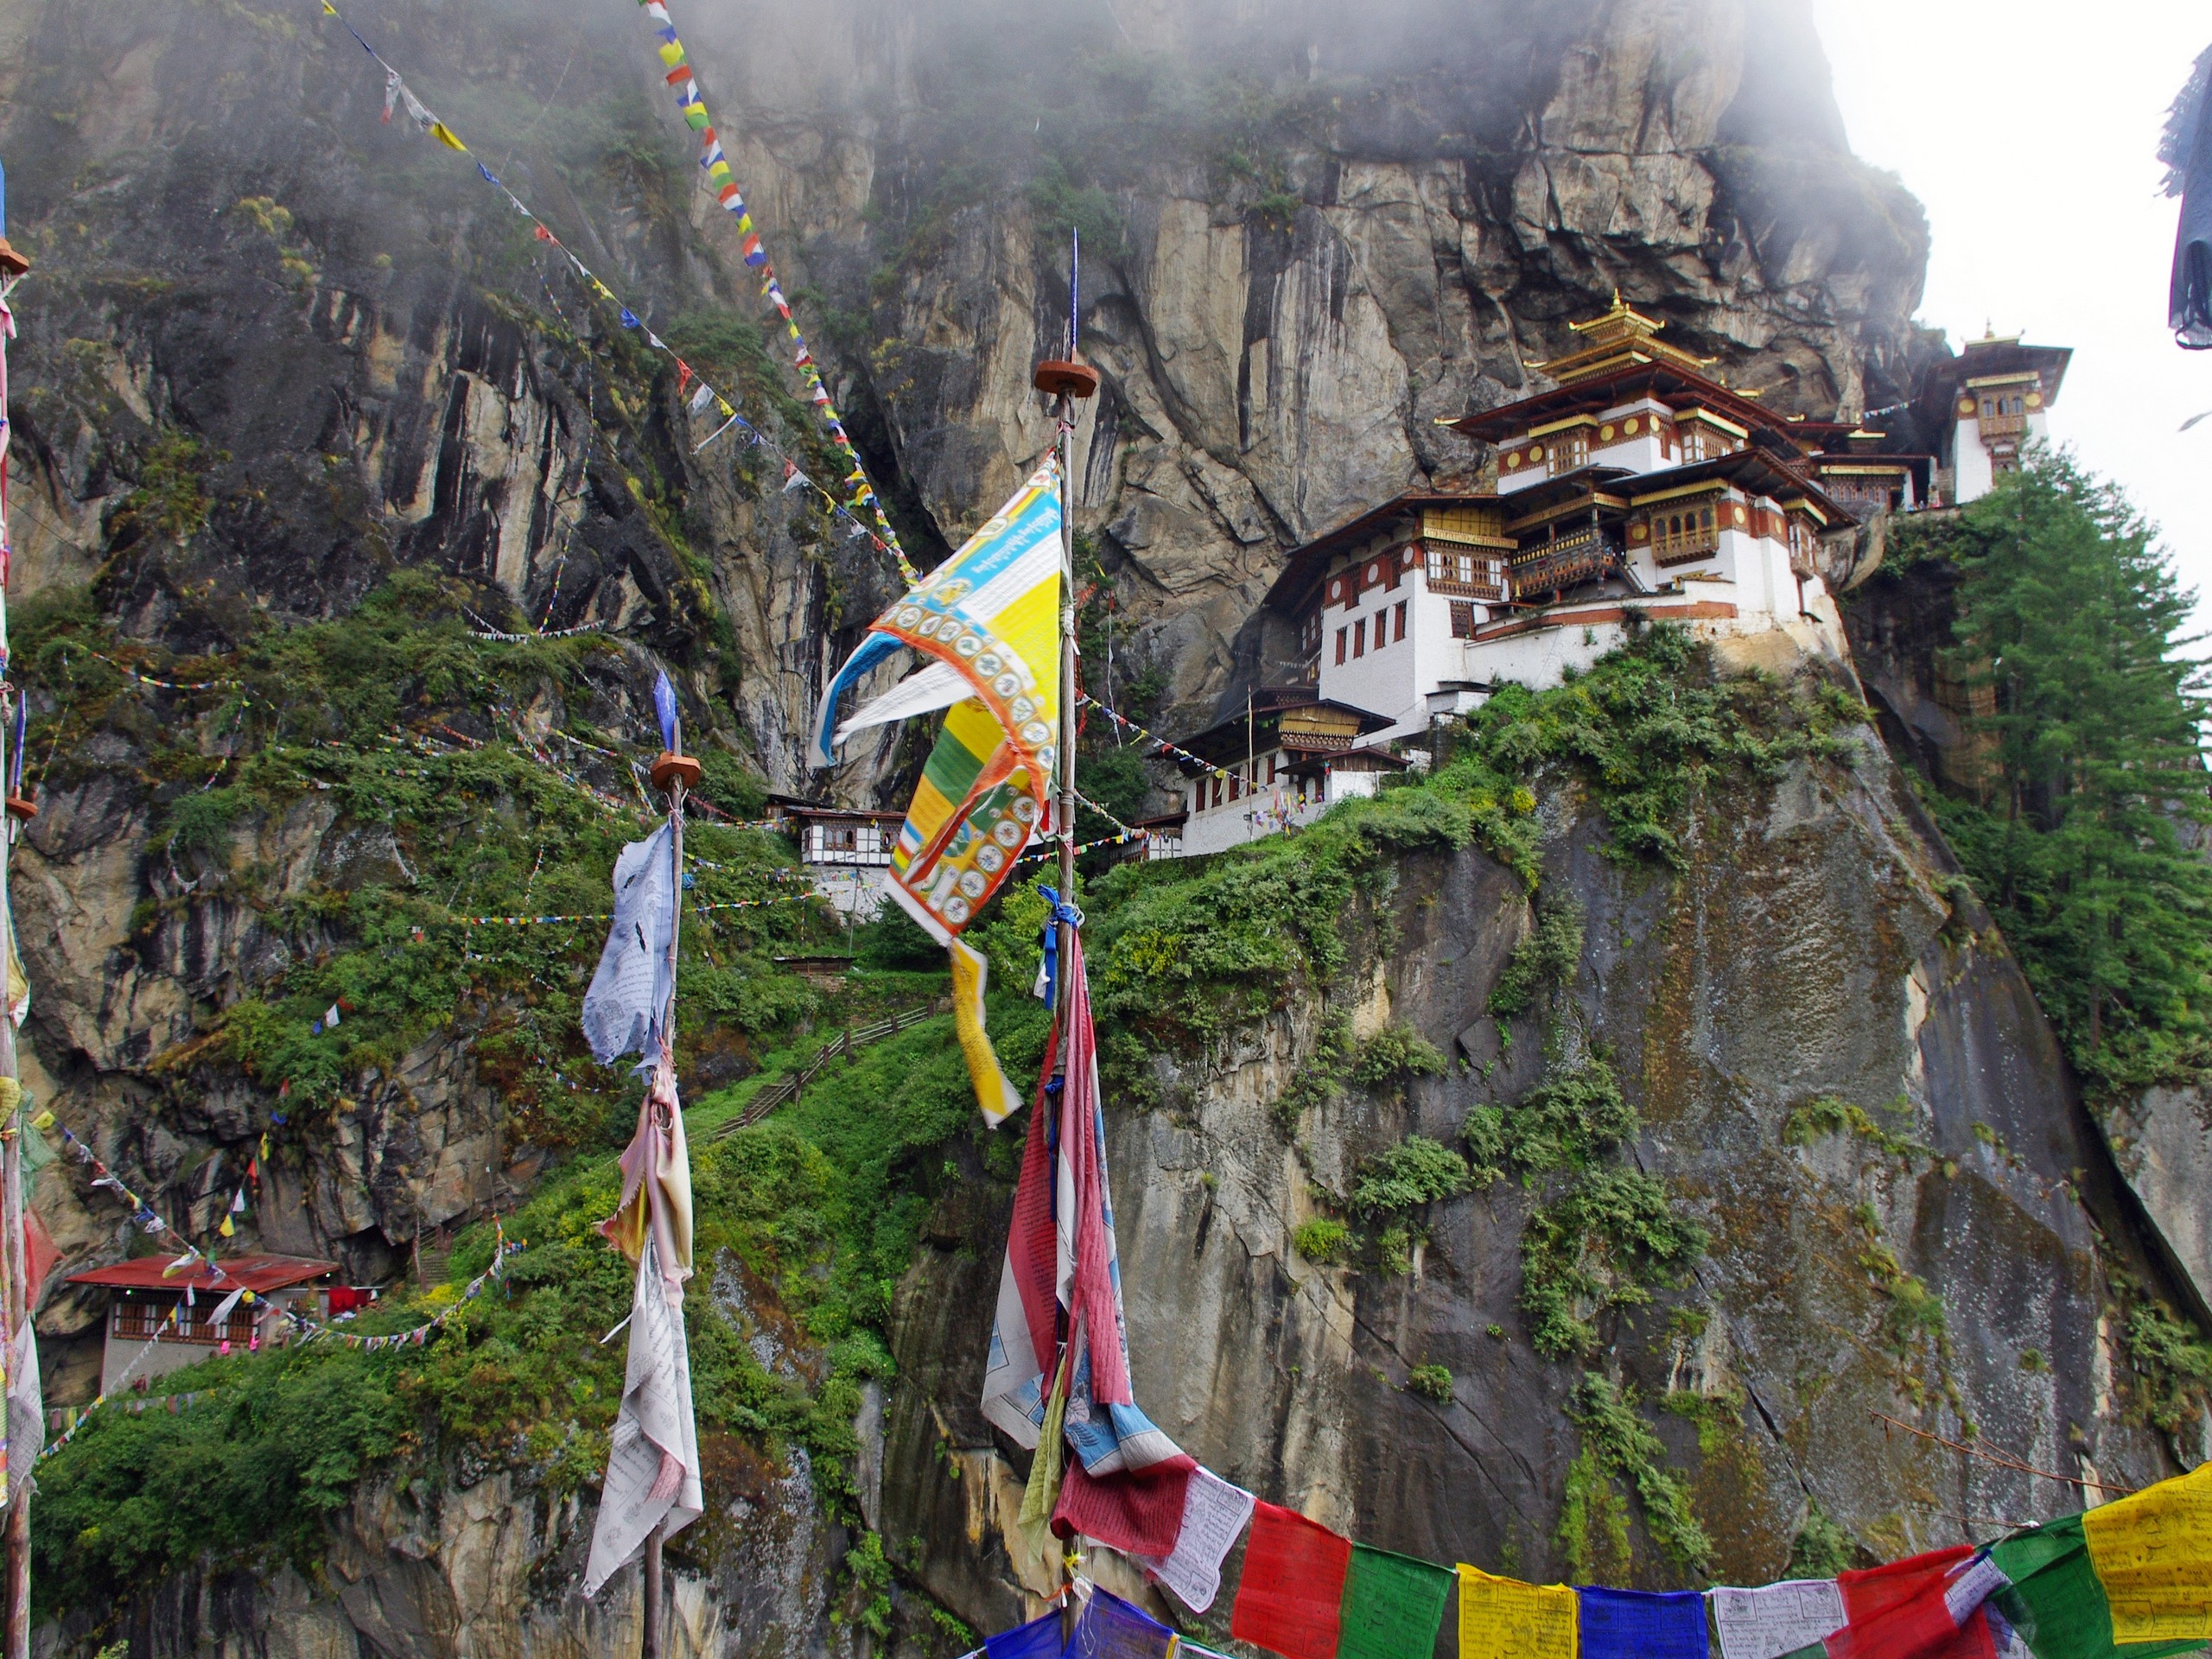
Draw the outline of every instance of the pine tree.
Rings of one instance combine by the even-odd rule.
[[[2202,746],[2205,677],[2184,633],[2194,600],[2117,487],[2089,477],[2068,457],[2044,452],[1966,511],[1948,548],[1961,574],[1954,640],[1944,664],[1983,708],[1968,723],[1986,746],[1982,798],[1941,804],[1945,826],[2094,1095],[2212,1075],[2212,870],[2201,849],[2212,813]]]

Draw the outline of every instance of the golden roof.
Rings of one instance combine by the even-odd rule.
[[[1530,367],[1564,385],[1637,363],[1663,362],[1699,372],[1709,367],[1716,359],[1697,357],[1657,340],[1655,335],[1666,325],[1632,309],[1615,289],[1611,308],[1598,317],[1568,324],[1583,342],[1573,352]]]

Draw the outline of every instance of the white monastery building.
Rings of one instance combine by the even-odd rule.
[[[1156,835],[1153,855],[1208,853],[1308,820],[1345,795],[1373,792],[1382,772],[1405,765],[1382,746],[1426,734],[1433,721],[1473,711],[1501,682],[1548,687],[1624,643],[1634,626],[1670,620],[1708,639],[1783,632],[1803,652],[1848,658],[1841,615],[1821,575],[1818,544],[1873,515],[1975,499],[2040,435],[2069,353],[1992,337],[1929,374],[1914,406],[1921,429],[1940,433],[1941,456],[1892,453],[1888,435],[1852,423],[1781,416],[1707,373],[1711,365],[1656,338],[1662,327],[1616,298],[1603,316],[1575,325],[1576,350],[1535,367],[1552,389],[1446,424],[1496,452],[1495,487],[1406,493],[1293,551],[1263,603],[1298,630],[1300,683],[1258,689],[1217,724],[1185,742],[1183,810],[1145,825]]]

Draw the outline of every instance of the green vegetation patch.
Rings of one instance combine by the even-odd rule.
[[[2212,1077],[2212,870],[2196,847],[2196,827],[2212,821],[2202,761],[2206,671],[2188,647],[2192,596],[2117,487],[2094,480],[2066,457],[2043,454],[1946,524],[1903,526],[1892,535],[1905,562],[1940,556],[1958,574],[1953,643],[1938,658],[1976,709],[1969,716],[1971,788],[1933,796],[1930,804],[2096,1101],[2108,1101],[2153,1084],[2197,1084]]]

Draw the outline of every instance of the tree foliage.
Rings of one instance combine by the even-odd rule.
[[[2094,480],[2065,457],[2043,454],[1966,510],[1947,547],[1961,576],[1953,643],[1943,661],[1980,708],[1968,724],[1983,747],[1980,798],[1940,801],[1942,823],[2093,1093],[2200,1078],[2212,1070],[2212,868],[2201,852],[2202,827],[2212,820],[2202,750],[2204,671],[2187,656],[2186,625],[2195,594],[2179,587],[2171,563],[2116,487]]]

